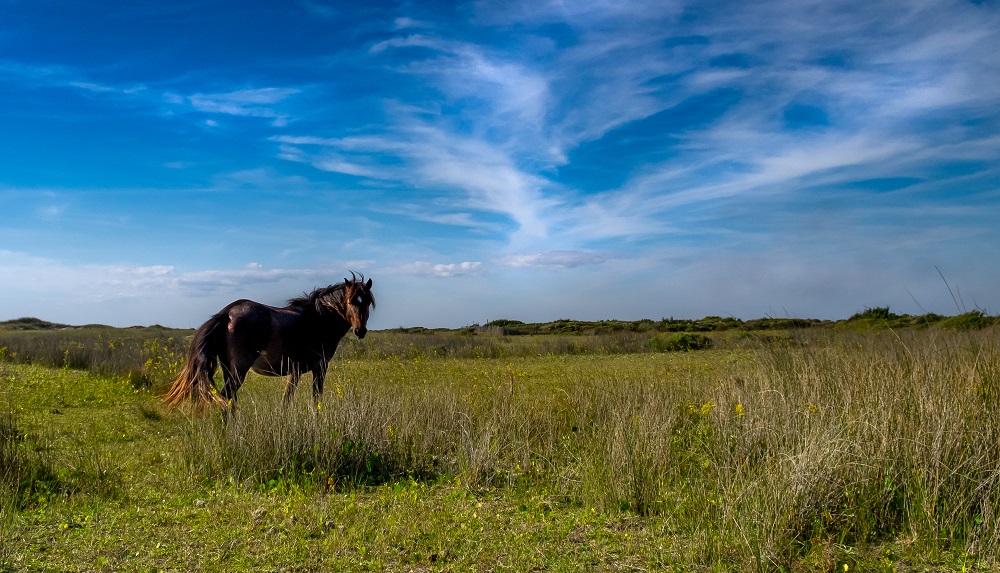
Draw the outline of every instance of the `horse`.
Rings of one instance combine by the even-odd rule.
[[[352,278],[288,300],[286,307],[278,308],[245,299],[234,301],[204,323],[196,332],[192,340],[186,363],[163,398],[164,403],[172,408],[186,402],[193,402],[198,409],[213,404],[222,408],[226,416],[235,409],[238,391],[250,370],[269,376],[287,376],[283,402],[290,403],[301,375],[307,371],[312,373],[314,405],[319,406],[328,364],[342,338],[352,329],[358,340],[366,336],[370,309],[376,306],[371,290],[373,280],[352,274]],[[216,393],[213,380],[216,368],[221,364],[225,384],[220,393]]]

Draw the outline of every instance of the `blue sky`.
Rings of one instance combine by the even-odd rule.
[[[866,307],[889,305],[897,313],[1000,311],[1000,5],[995,1],[770,1],[392,2],[254,1],[86,2],[0,0],[0,319],[34,316],[58,322],[196,326],[232,299],[250,298],[274,304],[357,271],[373,278],[379,304],[370,326],[458,326],[500,318],[525,320],[731,316],[844,318]]]

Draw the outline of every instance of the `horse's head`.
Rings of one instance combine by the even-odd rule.
[[[352,272],[352,279],[344,279],[344,302],[345,318],[350,324],[357,338],[362,339],[367,333],[367,325],[370,309],[375,306],[375,301],[371,291],[372,283],[370,277],[365,283],[363,275],[359,280]]]

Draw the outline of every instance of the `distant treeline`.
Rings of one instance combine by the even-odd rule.
[[[453,329],[399,328],[383,330],[361,341],[347,336],[336,353],[340,359],[371,358],[490,358],[570,354],[621,354],[782,345],[804,346],[835,331],[848,334],[890,329],[907,330],[936,328],[948,330],[980,329],[996,325],[1000,319],[977,310],[950,317],[933,314],[914,316],[893,314],[888,307],[873,307],[840,321],[793,318],[763,318],[750,320],[712,316],[694,320],[667,318],[659,320],[617,321],[581,321],[564,319],[540,324],[505,319]],[[194,329],[171,329],[160,326],[117,328],[100,325],[68,326],[31,317],[0,322],[0,362],[30,363],[85,370],[101,374],[127,376],[135,386],[151,386],[168,382],[183,364]]]
[[[594,335],[620,333],[660,333],[791,330],[826,327],[856,330],[938,327],[957,330],[983,328],[1000,324],[1000,316],[992,316],[979,309],[952,316],[947,316],[931,313],[920,315],[896,314],[887,306],[867,308],[843,320],[827,320],[804,318],[776,318],[768,317],[745,320],[733,317],[708,316],[700,319],[663,318],[657,321],[646,319],[631,321],[614,320],[586,321],[566,319],[537,323],[528,323],[512,319],[491,320],[481,325],[477,323],[455,329],[442,328],[406,327],[387,329],[386,332],[406,334],[453,333],[462,334],[493,334],[511,336],[525,335],[570,334]],[[55,323],[32,317],[0,321],[0,331],[42,331],[79,329],[108,330],[114,327],[97,324],[78,326]],[[156,324],[148,327],[138,326],[115,330],[165,330],[180,331],[184,329],[169,329]]]
[[[595,335],[618,333],[656,333],[794,330],[814,328],[832,328],[854,330],[861,330],[938,327],[955,330],[984,328],[1000,323],[1000,317],[988,315],[979,309],[954,316],[945,316],[932,313],[921,315],[894,314],[888,307],[873,307],[857,313],[846,319],[837,321],[801,318],[773,318],[769,317],[746,320],[733,317],[710,316],[699,319],[686,319],[664,318],[657,321],[646,319],[631,321],[610,320],[594,321],[584,321],[565,319],[540,323],[526,323],[518,320],[506,319],[492,320],[482,325],[474,324],[456,330],[461,333],[472,334],[494,334],[510,336],[526,335],[567,334]],[[393,332],[413,334],[447,332],[452,329],[429,329],[421,327],[389,329]]]
[[[32,317],[24,317],[16,319],[4,321],[0,321],[0,330],[15,331],[42,331],[65,330],[79,330],[83,329],[94,330],[130,330],[137,331],[150,329],[157,330],[185,330],[183,329],[171,329],[157,324],[150,326],[136,326],[125,328],[118,328],[100,324],[91,324],[79,326],[75,326],[59,323],[55,323]]]
[[[26,317],[0,322],[0,329],[5,330],[24,331],[47,330],[59,330],[73,327],[68,325],[50,322],[36,318],[30,317]]]

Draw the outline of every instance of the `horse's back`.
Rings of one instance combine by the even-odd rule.
[[[289,372],[288,368],[293,364],[298,368],[305,357],[298,355],[303,353],[310,354],[305,348],[301,336],[302,311],[298,309],[273,307],[248,300],[238,300],[227,307],[229,321],[227,337],[229,341],[230,352],[239,354],[239,362],[264,375],[284,375]]]
[[[228,315],[227,336],[230,341],[255,352],[263,348],[271,337],[273,329],[272,308],[252,300],[241,299],[230,304],[223,311]]]

